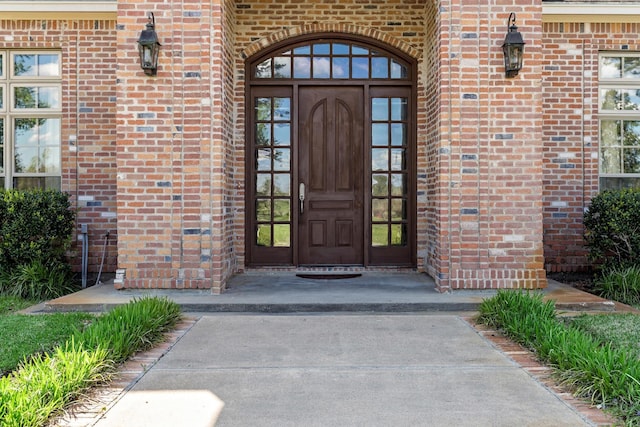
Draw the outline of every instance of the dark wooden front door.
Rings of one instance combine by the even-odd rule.
[[[363,87],[346,87],[317,86],[313,87],[300,87],[298,100],[299,122],[298,192],[299,198],[298,221],[299,246],[298,251],[298,264],[303,265],[362,265],[364,261],[364,218],[363,214],[364,198],[363,150],[364,98]]]

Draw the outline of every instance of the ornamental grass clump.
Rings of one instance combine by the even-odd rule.
[[[628,267],[620,266],[604,270],[601,277],[596,280],[594,284],[594,290],[602,297],[630,305],[640,305],[640,265],[626,266]]]
[[[626,425],[640,425],[640,416],[638,412],[638,402],[640,402],[640,361],[632,354],[604,343],[576,328],[568,327],[556,317],[552,301],[543,302],[541,293],[500,290],[495,297],[486,300],[481,304],[479,321],[501,330],[513,340],[533,350],[541,361],[552,366],[559,381],[570,388],[579,397],[588,399],[594,404],[600,405],[625,421]]]
[[[61,411],[88,388],[106,380],[115,366],[138,351],[146,349],[162,339],[163,335],[173,327],[181,317],[179,305],[165,299],[146,297],[116,308],[98,319],[83,331],[79,331],[73,335],[71,339],[51,352],[25,361],[14,372],[0,379],[0,427],[35,427],[43,425],[52,415]]]

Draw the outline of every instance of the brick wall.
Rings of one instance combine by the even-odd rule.
[[[116,242],[117,238],[116,217],[116,152],[115,145],[116,75],[116,48],[115,21],[103,20],[0,20],[0,49],[57,49],[62,53],[62,190],[70,194],[74,207],[78,208],[77,221],[79,233],[80,224],[88,224],[89,249],[88,268],[90,272],[98,272],[105,248],[105,235],[109,231],[104,258],[103,272],[114,272],[117,261]],[[81,262],[81,243],[76,232],[74,236],[75,255],[72,261],[75,269],[79,270]]]
[[[589,267],[583,243],[583,227],[582,222],[584,210],[598,190],[598,51],[640,51],[640,24],[602,23],[544,23],[543,30],[543,93],[544,115],[543,122],[544,166],[544,236],[546,267],[547,271],[579,271]]]
[[[541,98],[541,5],[537,2],[473,1],[462,4],[444,1],[440,5],[440,24],[441,32],[440,57],[442,61],[440,91],[440,132],[437,222],[438,247],[434,254],[437,258],[428,261],[440,275],[435,279],[441,289],[505,287],[541,287],[546,285],[543,257],[542,234],[542,156],[541,129],[542,121]],[[507,31],[507,18],[511,12],[517,13],[517,23],[527,43],[524,70],[514,79],[505,78],[501,46]]]

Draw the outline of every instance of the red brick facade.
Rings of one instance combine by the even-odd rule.
[[[365,37],[398,50],[416,60],[416,249],[417,269],[434,277],[439,289],[545,287],[545,272],[584,269],[587,265],[582,239],[581,215],[598,188],[597,64],[599,50],[639,50],[637,25],[545,22],[542,2],[486,1],[469,2],[409,0],[337,2],[281,0],[144,1],[120,0],[111,20],[79,19],[0,21],[0,49],[58,49],[62,51],[63,74],[62,189],[69,192],[79,209],[79,224],[90,224],[90,271],[97,269],[108,230],[105,272],[124,271],[116,287],[209,289],[221,293],[229,276],[245,271],[245,175],[246,147],[245,68],[247,59],[278,43],[303,34],[336,33]],[[507,31],[507,18],[513,11],[526,43],[524,68],[516,78],[505,78],[501,45]],[[161,47],[158,74],[150,78],[140,70],[136,40],[153,11]]]

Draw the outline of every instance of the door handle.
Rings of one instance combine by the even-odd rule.
[[[299,186],[299,192],[300,210],[300,214],[303,214],[304,212],[305,189],[305,185],[304,183],[300,183]]]

